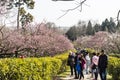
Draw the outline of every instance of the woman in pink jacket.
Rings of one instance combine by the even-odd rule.
[[[95,76],[95,79],[93,80],[97,80],[98,74],[98,64],[99,58],[96,53],[93,53],[92,62],[91,67]]]

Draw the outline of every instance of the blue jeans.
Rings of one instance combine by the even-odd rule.
[[[99,72],[101,80],[106,80],[106,74],[107,76],[106,69],[99,69]]]

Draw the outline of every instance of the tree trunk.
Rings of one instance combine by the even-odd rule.
[[[20,9],[20,5],[19,3],[18,5],[18,9],[17,20],[17,29],[19,29],[19,18],[20,14],[19,13]],[[19,1],[20,4],[20,0]]]

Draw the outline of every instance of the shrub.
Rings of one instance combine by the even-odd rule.
[[[69,50],[68,52],[64,52],[63,54],[57,55],[53,57],[49,57],[35,58],[10,58],[0,59],[0,80],[53,80],[57,74],[61,73],[67,70],[67,64],[66,66],[67,62],[68,54]],[[75,51],[74,49],[73,51]]]
[[[0,60],[0,80],[52,80],[53,75],[57,75],[57,73],[58,73],[62,63],[61,60],[54,58],[47,57],[45,58],[32,58],[18,59],[12,58],[14,59],[4,59]]]
[[[67,70],[67,64],[66,66],[67,62],[68,54],[66,53],[63,54],[55,56],[55,58],[60,59],[62,62],[62,64],[60,68],[59,73],[61,73]]]
[[[120,58],[112,57],[109,58],[108,71],[111,76],[112,74],[112,80],[120,80]]]
[[[120,54],[115,54],[111,53],[113,54],[109,54],[109,56],[120,58]]]

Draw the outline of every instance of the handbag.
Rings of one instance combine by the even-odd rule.
[[[96,69],[97,66],[94,64],[92,65],[92,69]]]

